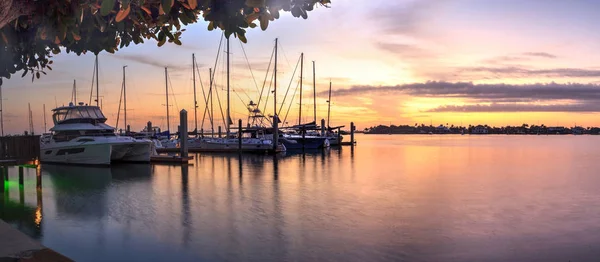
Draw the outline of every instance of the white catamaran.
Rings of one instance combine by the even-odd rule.
[[[77,106],[72,103],[67,106],[59,107],[52,110],[54,127],[49,130],[53,133],[43,135],[40,139],[40,161],[46,162],[76,164],[109,165],[114,161],[137,162],[149,162],[152,150],[152,142],[148,140],[141,140],[130,137],[116,136],[114,128],[106,124],[106,118],[98,106],[90,106],[80,102]]]

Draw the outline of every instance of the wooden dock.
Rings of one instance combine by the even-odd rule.
[[[194,160],[193,156],[183,157],[176,155],[153,155],[155,156],[151,156],[151,163],[158,163],[179,164],[188,164],[190,160]]]

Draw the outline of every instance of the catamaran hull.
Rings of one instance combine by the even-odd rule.
[[[150,162],[151,151],[151,143],[122,143],[120,144],[93,144],[79,145],[45,148],[41,148],[40,158],[41,162],[52,163],[75,164],[86,165],[109,165],[113,162]]]

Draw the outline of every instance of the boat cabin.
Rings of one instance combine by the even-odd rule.
[[[89,106],[79,102],[79,105],[74,105],[70,102],[69,106],[60,107],[52,110],[53,112],[52,119],[53,117],[54,127],[49,130],[53,132],[52,138],[57,142],[64,141],[69,141],[75,138],[83,136],[115,136],[114,128],[106,124],[106,118],[101,111],[99,107],[95,106]]]
[[[71,103],[65,107],[61,107],[51,110],[54,112],[52,117],[54,122],[55,126],[60,124],[81,123],[91,123],[89,124],[105,123],[107,119],[106,118],[101,111],[99,107],[95,106],[90,106],[80,103],[76,106]]]

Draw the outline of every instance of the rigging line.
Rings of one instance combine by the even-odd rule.
[[[293,74],[290,80],[290,82],[287,89],[282,103],[279,110],[278,110],[277,114],[278,116],[280,112],[281,113],[282,110],[284,105],[287,98],[288,93],[291,87],[291,85],[293,82],[294,77],[298,68],[300,61],[301,58],[299,58],[295,69],[294,68]]]
[[[290,104],[286,113],[283,123],[285,124],[287,119],[287,117],[290,111],[293,104],[291,101]],[[298,81],[298,83],[294,91],[292,98],[295,97],[299,86],[300,86],[300,81]],[[293,99],[292,100],[293,102]]]
[[[281,42],[278,42],[279,47],[281,48],[281,52],[282,52],[287,63],[290,69],[292,68],[287,56],[285,50],[284,50],[282,45]]]
[[[266,111],[266,109],[270,95],[271,91],[272,83],[273,85],[274,74],[272,74],[271,80],[269,84],[269,87],[267,97],[265,101],[264,107],[262,113],[263,111],[263,115]],[[271,123],[270,118],[268,118],[270,124]]]
[[[171,83],[170,75],[167,75],[170,89],[172,93],[172,96],[178,113],[180,110],[177,103],[175,95],[173,88],[172,81]]]
[[[267,79],[268,77],[272,62],[273,62],[274,53],[275,49],[273,49],[272,52],[271,57],[269,61],[269,64],[267,70],[265,74],[265,78],[264,79],[262,88],[260,94],[259,99],[257,103],[257,109],[260,105],[260,101],[261,102],[265,86],[266,86]],[[270,86],[269,89],[270,91]],[[267,96],[268,98],[268,93]]]
[[[220,112],[222,117],[223,123],[223,124],[227,123],[225,121],[225,119],[222,107],[220,100],[219,92],[217,91],[220,89],[216,89],[216,92],[217,102],[219,106]],[[217,86],[216,85],[213,81],[213,86]],[[224,62],[223,63],[224,65]]]
[[[253,78],[253,82],[256,88],[258,94],[259,92],[260,94],[259,89],[256,80],[256,79],[253,73],[249,60],[247,56],[247,54],[244,47],[243,46],[242,41],[238,39],[239,42],[245,58],[249,69],[252,77]]]
[[[198,68],[197,63],[195,63],[196,65],[196,69],[199,79],[199,80],[201,87],[202,93],[204,100],[205,104],[208,104],[208,100],[206,94],[200,74],[200,72]],[[203,129],[204,125],[205,118],[206,114],[206,110],[203,115],[201,126],[201,129]],[[198,107],[197,103],[196,101],[194,107]],[[194,73],[196,73],[195,71]]]
[[[122,83],[122,87],[120,92],[120,96],[118,108],[117,118],[115,128],[116,129],[118,130],[118,126],[121,109],[121,105],[123,96],[124,91],[123,93],[124,83]]]
[[[93,73],[92,76],[93,74],[91,85],[89,101],[88,105],[92,105],[92,101],[94,86],[95,74],[96,64],[94,63]]]
[[[212,85],[209,88],[207,99],[203,116],[203,122],[205,118],[207,113],[209,114],[209,120],[211,124],[211,127],[214,128],[214,112],[210,112],[209,107],[209,102],[212,97],[213,88],[215,83],[215,79],[214,77],[216,72],[216,68],[220,55],[223,40],[224,36],[224,33],[222,33],[219,43],[219,44],[212,73],[213,74],[209,76],[209,82],[212,81]]]

